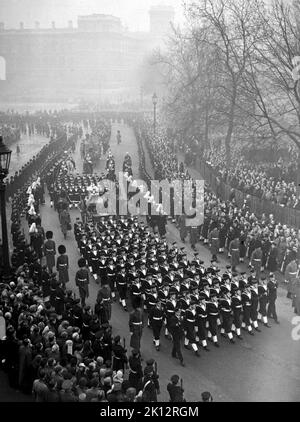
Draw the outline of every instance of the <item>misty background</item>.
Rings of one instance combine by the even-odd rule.
[[[78,15],[96,14],[109,14],[114,15],[120,18],[124,26],[127,26],[130,31],[149,31],[149,16],[148,12],[151,6],[156,5],[173,5],[175,12],[175,23],[182,23],[184,19],[183,14],[182,0],[170,0],[166,1],[154,0],[0,0],[0,20],[4,22],[7,28],[14,28],[18,27],[20,22],[24,22],[24,26],[30,28],[34,27],[35,21],[39,21],[41,27],[47,28],[51,26],[51,22],[55,21],[57,27],[66,27],[69,20],[73,21],[76,27]]]

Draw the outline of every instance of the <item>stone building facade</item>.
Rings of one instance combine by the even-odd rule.
[[[56,28],[54,21],[49,29],[42,29],[37,21],[34,28],[26,28],[21,21],[19,29],[6,29],[4,23],[0,23],[0,96],[0,100],[32,100],[36,101],[55,100],[68,101],[81,100],[99,100],[104,101],[108,98],[123,99],[128,95],[137,97],[140,90],[140,68],[145,59],[155,47],[160,45],[174,18],[174,11],[172,7],[161,6],[150,9],[150,32],[130,32],[123,27],[120,19],[114,16],[99,14],[84,16],[79,16],[76,28],[70,21],[66,28]]]

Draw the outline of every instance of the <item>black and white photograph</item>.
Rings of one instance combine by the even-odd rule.
[[[214,403],[276,403],[300,402],[300,0],[0,0],[0,403],[29,414],[53,412],[51,403],[77,403],[67,412],[104,417],[116,417],[134,420],[139,416],[162,417],[167,416],[204,417],[202,402],[212,402],[206,410],[212,415]]]

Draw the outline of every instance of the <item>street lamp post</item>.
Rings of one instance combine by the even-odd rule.
[[[2,234],[3,263],[4,267],[4,271],[3,278],[8,280],[10,275],[9,249],[8,242],[7,224],[6,217],[6,200],[5,196],[6,186],[4,180],[8,175],[11,156],[11,151],[3,142],[2,136],[0,136],[0,194],[1,212]]]
[[[153,124],[154,132],[154,136],[156,133],[156,108],[158,100],[158,98],[156,94],[157,93],[154,93],[152,99],[153,104],[154,108]]]

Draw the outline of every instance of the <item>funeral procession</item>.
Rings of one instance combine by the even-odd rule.
[[[0,403],[21,403],[35,412],[36,403],[98,403],[97,415],[135,420],[138,413],[147,416],[200,416],[203,402],[300,402],[300,0],[116,0],[112,2],[104,0],[0,0],[0,10]]]

